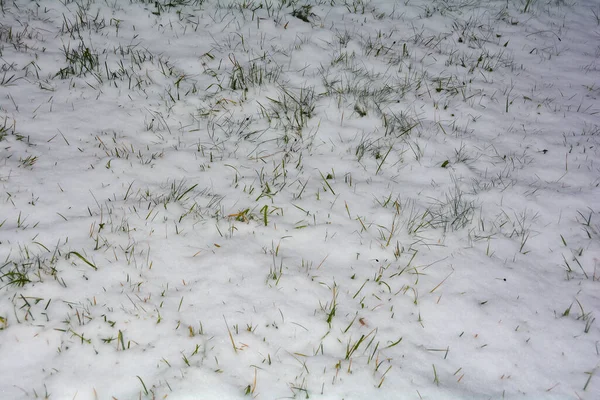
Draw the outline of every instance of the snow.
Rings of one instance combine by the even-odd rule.
[[[342,0],[321,1],[207,0],[104,2],[93,0],[55,1],[0,1],[0,397],[4,399],[177,399],[302,398],[337,399],[594,399],[600,397],[600,326],[594,320],[600,309],[600,88],[600,8],[594,1]]]

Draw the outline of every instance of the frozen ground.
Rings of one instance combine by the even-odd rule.
[[[267,0],[49,1],[0,0],[0,397],[4,399],[282,399],[600,399],[600,223],[600,6],[593,0],[407,0],[403,1],[329,0],[325,1]]]

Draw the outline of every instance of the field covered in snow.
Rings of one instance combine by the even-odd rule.
[[[0,399],[433,399],[600,399],[600,171],[600,5],[594,0],[129,0],[0,0]]]

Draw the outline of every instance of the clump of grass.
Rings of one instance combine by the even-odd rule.
[[[291,15],[307,23],[311,23],[310,18],[316,15],[312,12],[312,5],[303,5],[302,7],[296,8],[292,11]]]
[[[464,193],[459,187],[456,181],[454,186],[451,190],[447,192],[443,200],[436,200],[434,206],[429,209],[429,213],[430,219],[427,223],[432,227],[437,228],[441,228],[445,231],[455,231],[463,228],[470,224],[473,218],[475,207],[475,201],[465,199]]]
[[[162,204],[165,206],[170,203],[177,202],[183,203],[188,199],[190,194],[197,186],[196,184],[188,186],[186,179],[177,180],[175,179],[169,183],[165,192],[158,195],[154,195],[148,190],[141,196],[146,200],[151,200],[155,204]]]
[[[0,267],[0,282],[4,284],[3,287],[7,286],[11,286],[22,287],[31,282],[29,275],[31,269],[32,263],[17,263],[19,262],[7,262]]]
[[[348,12],[358,14],[365,14],[366,8],[366,6],[368,2],[364,0],[344,0],[343,6],[344,5]]]
[[[58,248],[52,252],[45,246],[37,241],[33,243],[40,247],[44,250],[40,253],[26,245],[19,246],[19,252],[17,257],[7,259],[0,267],[0,288],[9,287],[23,287],[32,282],[42,282],[45,276],[50,276],[59,281],[59,283],[64,284],[58,277],[58,273],[56,266],[60,252]]]
[[[19,160],[21,167],[26,168],[33,168],[39,157],[30,155],[25,158],[20,158]]]
[[[7,136],[11,135],[15,135],[16,120],[9,121],[7,116],[3,120],[0,124],[0,142],[4,140]]]
[[[72,48],[70,44],[63,44],[63,54],[68,65],[59,70],[55,75],[58,76],[62,79],[67,79],[71,76],[75,76],[80,77],[98,70],[100,63],[98,54],[91,45],[87,45],[82,39],[76,47]]]
[[[233,64],[233,70],[229,78],[229,87],[233,90],[247,90],[252,87],[260,86],[264,84],[273,83],[277,82],[281,74],[282,68],[274,62],[274,61],[263,58],[252,61],[247,65],[242,65],[234,58],[229,58]]]
[[[412,115],[408,112],[402,111],[395,113],[391,111],[381,113],[382,122],[385,132],[385,136],[401,137],[410,134],[414,128],[417,128],[421,123],[417,116]]]
[[[313,117],[316,106],[317,97],[314,91],[314,87],[303,87],[296,91],[281,87],[277,99],[271,98],[267,98],[271,103],[268,108],[261,105],[262,114],[270,121],[275,121],[276,125],[283,128],[286,133],[294,133],[302,137],[302,131],[307,125],[309,120]]]

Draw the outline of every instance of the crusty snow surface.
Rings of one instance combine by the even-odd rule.
[[[600,273],[600,5],[594,0],[298,0],[106,0],[0,0],[0,399],[285,399],[600,399]]]

